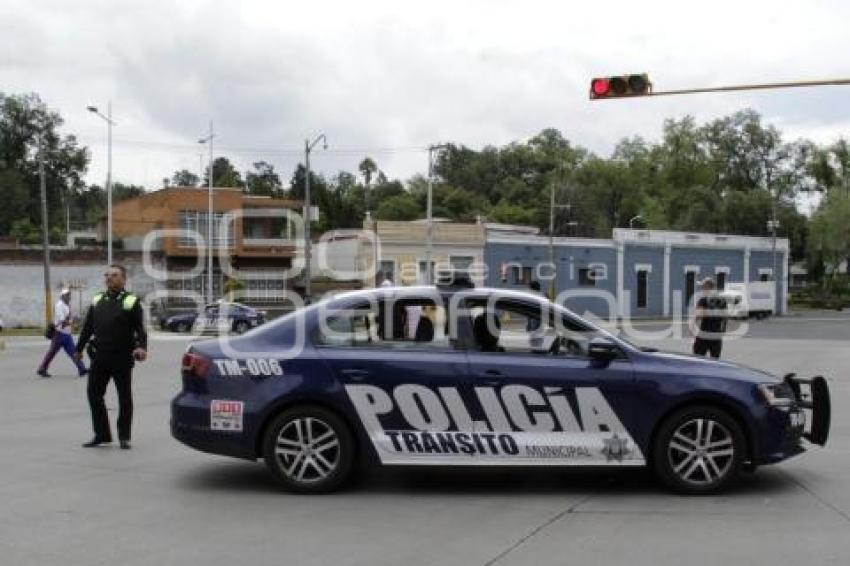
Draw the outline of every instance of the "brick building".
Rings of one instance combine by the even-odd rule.
[[[301,247],[300,231],[296,214],[300,218],[302,202],[293,200],[247,195],[237,188],[214,188],[212,244],[213,260],[213,299],[221,297],[230,272],[228,262],[238,270],[237,276],[248,295],[258,302],[274,302],[279,292],[285,290],[294,273],[290,271]],[[113,208],[113,236],[127,250],[155,250],[162,253],[169,276],[164,288],[174,291],[189,291],[205,294],[207,267],[205,257],[208,226],[208,190],[204,188],[170,187],[117,203]],[[195,268],[193,276],[184,275]],[[105,233],[105,221],[100,228]]]

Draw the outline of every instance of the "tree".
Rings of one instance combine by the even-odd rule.
[[[409,195],[405,194],[392,197],[386,200],[379,205],[376,215],[377,218],[383,220],[412,220],[417,219],[420,215],[420,208],[415,199]]]
[[[26,218],[35,226],[41,226],[38,167],[40,154],[44,159],[49,220],[55,221],[64,220],[63,198],[72,197],[84,188],[82,177],[86,170],[89,158],[87,148],[78,146],[74,135],[60,135],[59,130],[63,124],[61,116],[47,107],[36,94],[16,95],[6,95],[0,92],[0,180],[3,193],[3,206],[0,210],[0,233],[9,233],[15,221]]]
[[[837,273],[839,265],[850,257],[850,196],[837,192],[828,195],[812,218],[809,237],[809,251],[812,256],[820,257],[833,279]]]
[[[358,167],[359,170],[364,179],[364,183],[368,191],[371,184],[372,177],[378,169],[376,163],[369,157],[365,157],[360,163]]]
[[[261,161],[253,163],[254,171],[246,173],[246,192],[253,195],[278,197],[282,195],[283,187],[279,176],[275,171],[274,166],[264,161]]]
[[[196,174],[186,169],[182,169],[174,173],[170,182],[171,186],[180,187],[197,187],[200,179]]]
[[[245,186],[239,172],[226,157],[218,157],[213,162],[213,187],[230,187],[232,188]],[[208,185],[209,181],[209,167],[207,167],[205,172],[204,181],[204,185]]]

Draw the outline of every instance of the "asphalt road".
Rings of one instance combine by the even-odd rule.
[[[75,378],[69,360],[58,357],[52,367],[53,379],[38,379],[33,372],[47,344],[34,338],[8,339],[0,360],[0,562],[5,565],[170,565],[203,564],[376,565],[666,564],[846,564],[850,546],[850,316],[821,313],[755,323],[747,337],[727,342],[723,357],[779,373],[822,374],[828,376],[835,407],[830,445],[747,476],[734,491],[715,497],[682,497],[665,492],[648,474],[553,471],[469,470],[383,471],[362,477],[343,493],[321,496],[297,496],[278,491],[261,463],[244,462],[194,452],[172,440],[168,432],[169,401],[179,388],[178,364],[186,339],[153,340],[150,361],[139,367],[135,375],[136,411],[133,451],[112,447],[90,450],[79,448],[91,435],[84,381]],[[667,340],[652,345],[687,351],[687,339]],[[109,407],[115,409],[114,389],[109,388]]]

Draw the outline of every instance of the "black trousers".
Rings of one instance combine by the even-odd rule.
[[[697,337],[694,342],[693,347],[693,353],[700,356],[705,356],[707,352],[711,357],[716,359],[720,358],[722,346],[722,340],[718,339],[705,339]]]
[[[130,440],[133,409],[133,404],[131,386],[132,366],[104,364],[93,361],[88,378],[87,394],[91,412],[93,429],[95,437],[104,441],[112,441],[107,409],[104,401],[104,397],[109,381],[113,379],[117,391],[119,404],[119,414],[117,422],[119,440]]]

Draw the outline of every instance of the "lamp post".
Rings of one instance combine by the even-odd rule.
[[[426,255],[425,259],[426,281],[429,286],[432,282],[432,268],[431,270],[433,251],[433,151],[447,148],[449,144],[436,144],[428,147],[428,188],[427,197],[426,226]]]
[[[311,223],[312,219],[311,208],[310,179],[310,154],[315,146],[321,141],[323,141],[323,149],[327,149],[327,137],[322,133],[315,138],[312,142],[308,139],[305,139],[305,167],[306,171],[305,180],[305,203],[304,207],[305,211],[304,215],[305,221],[305,302],[309,305],[311,298]]]
[[[112,265],[113,259],[113,226],[112,203],[112,127],[116,124],[112,119],[111,102],[109,100],[106,115],[100,113],[96,106],[88,106],[87,110],[91,112],[107,122],[108,126],[108,163],[106,189],[107,195],[107,263]]]
[[[49,246],[48,223],[47,195],[46,188],[46,178],[44,164],[44,152],[43,137],[39,134],[38,164],[41,210],[42,230],[44,286],[45,302],[45,311],[46,325],[50,324],[52,320],[52,302],[50,276],[50,259]]]
[[[213,129],[213,122],[210,120],[209,130],[209,134],[205,137],[198,140],[200,144],[208,144],[209,150],[208,196],[207,240],[206,244],[207,258],[207,292],[208,298],[207,302],[213,302],[213,269],[212,246],[213,232],[212,228],[213,224],[213,179],[214,175],[213,164],[213,141],[215,136]]]
[[[557,267],[555,263],[554,244],[554,230],[555,208],[561,208],[571,210],[571,204],[567,204],[555,205],[555,182],[550,183],[550,203],[549,226],[549,262],[553,270],[552,278],[549,285],[549,293],[550,299],[554,299],[556,289]]]
[[[635,220],[639,220],[643,221],[643,217],[640,215],[635,215],[634,217],[630,218],[629,223],[629,229],[633,229],[633,224]]]

